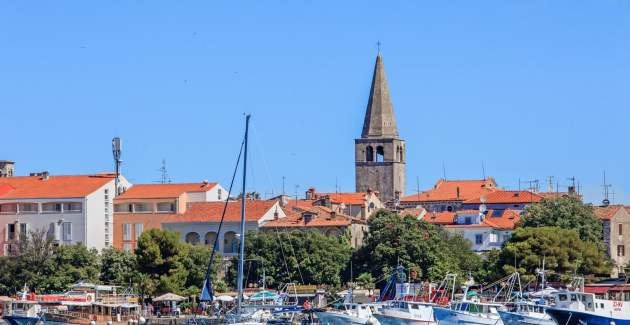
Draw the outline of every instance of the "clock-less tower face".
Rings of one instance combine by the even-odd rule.
[[[355,140],[355,166],[356,192],[366,192],[369,188],[379,192],[380,199],[384,202],[390,201],[398,198],[404,194],[405,184],[405,142],[399,136],[394,113],[390,98],[382,59],[379,53],[376,60],[371,88],[361,137]]]

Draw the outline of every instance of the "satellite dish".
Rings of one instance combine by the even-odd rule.
[[[485,204],[481,204],[479,207],[479,209],[480,213],[484,213],[487,212],[487,206]]]

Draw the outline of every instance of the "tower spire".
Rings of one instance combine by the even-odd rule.
[[[391,137],[398,138],[398,133],[397,126],[389,94],[384,66],[380,51],[380,43],[379,50],[377,55],[369,97],[361,138],[372,138]]]

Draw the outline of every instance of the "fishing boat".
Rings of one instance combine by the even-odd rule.
[[[630,302],[624,301],[601,299],[597,298],[594,293],[587,293],[575,291],[561,291],[555,294],[555,306],[547,308],[546,312],[559,324],[566,325],[582,325],[586,324],[591,325],[630,325]]]
[[[383,306],[374,316],[381,324],[386,325],[406,324],[413,325],[428,325],[437,324],[433,309],[435,306],[446,305],[449,301],[447,288],[451,286],[454,287],[456,276],[455,274],[448,274],[440,284],[433,292],[430,285],[422,290],[426,292],[424,295],[410,292],[411,284],[397,284],[402,288],[397,291],[396,299]]]
[[[517,302],[507,311],[498,311],[501,319],[505,325],[554,325],[557,323],[546,312],[547,308],[549,307],[544,300],[534,301],[522,300]]]
[[[3,319],[12,325],[35,325],[39,323],[43,323],[42,312],[42,308],[40,304],[36,301],[22,300],[16,300],[11,303],[11,309],[3,315]]]
[[[337,325],[353,324],[354,325],[363,325],[368,324],[377,325],[381,323],[374,317],[374,314],[378,308],[376,304],[346,303],[343,304],[344,309],[340,310],[314,311],[320,324]]]

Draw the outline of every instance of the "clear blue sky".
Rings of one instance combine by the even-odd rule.
[[[577,176],[588,201],[601,201],[602,172],[606,171],[617,202],[630,203],[630,130],[630,1],[265,1],[136,1],[0,1],[0,110],[2,117],[0,159],[16,160],[18,175],[45,169],[54,174],[89,173],[113,169],[109,142],[114,135],[124,138],[124,175],[133,182],[152,182],[160,179],[158,170],[164,157],[173,182],[216,180],[227,186],[243,131],[243,111],[252,113],[251,188],[266,194],[281,192],[282,176],[286,177],[287,192],[303,191],[310,186],[334,192],[336,179],[341,190],[354,191],[353,139],[360,134],[378,40],[382,41],[382,51],[401,136],[408,141],[407,192],[415,191],[417,176],[423,189],[432,186],[441,175],[444,161],[447,178],[481,178],[483,160],[487,174],[494,176],[502,187],[518,188],[518,180],[541,179],[553,174],[565,189],[568,177]]]

